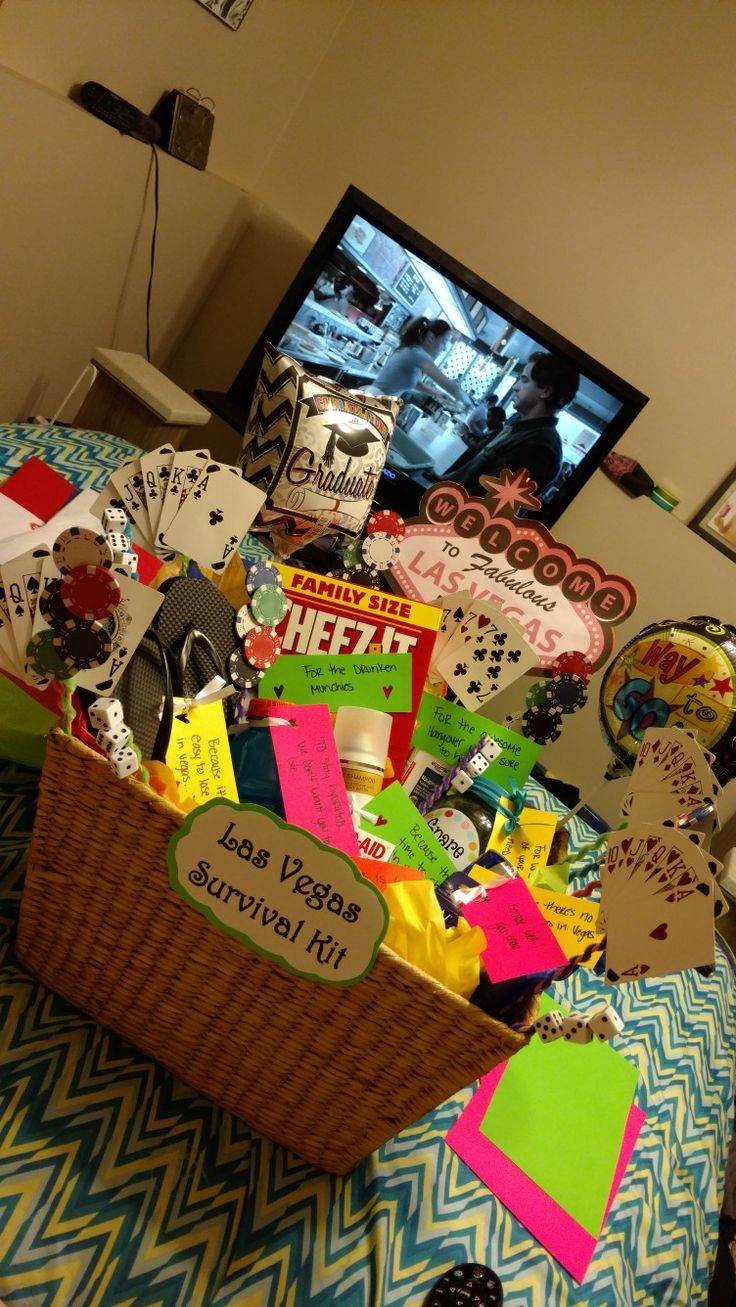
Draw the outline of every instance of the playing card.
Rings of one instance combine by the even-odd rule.
[[[129,520],[137,527],[144,547],[152,551],[155,537],[152,533],[147,507],[140,458],[124,461],[110,476],[110,482],[122,500],[124,509]]]
[[[636,820],[651,821],[664,821],[702,806],[705,800],[714,801],[721,792],[710,768],[710,760],[699,744],[689,733],[673,728],[652,728],[646,732],[638,754],[627,793],[622,804],[622,814]]]
[[[714,910],[712,885],[703,887],[704,893],[671,902],[655,899],[639,902],[635,913],[623,897],[606,909],[606,943],[605,977],[608,983],[614,984],[642,977],[660,976],[691,968],[712,965],[715,958]]]
[[[186,500],[187,495],[199,479],[205,462],[210,459],[209,450],[204,449],[193,451],[184,451],[174,454],[169,471],[169,475],[158,524],[155,543],[155,552],[162,558],[173,557],[174,550],[165,544],[165,535],[174,518]]]
[[[48,546],[40,545],[3,564],[0,571],[9,617],[10,628],[15,648],[15,657],[19,667],[24,668],[26,647],[31,635],[43,563],[51,555]]]
[[[165,444],[158,448],[142,455],[140,461],[146,507],[150,524],[151,540],[155,541],[164,498],[168,484],[170,468],[176,453],[172,445]]]
[[[109,618],[105,619],[104,624],[111,636],[113,645],[112,653],[105,663],[98,667],[76,673],[74,679],[76,685],[92,691],[99,695],[110,695],[163,601],[165,595],[129,578],[118,575],[117,579],[121,592],[121,600]]]
[[[442,608],[442,617],[435,641],[430,666],[430,673],[433,674],[438,660],[441,656],[472,603],[472,596],[470,590],[458,592],[438,602],[435,606]]]
[[[208,462],[196,483],[170,524],[163,532],[163,540],[168,547],[193,559],[200,565],[217,573],[225,569],[229,559],[252,524],[266,498],[265,493],[243,479],[240,469],[215,462]]]
[[[474,601],[453,633],[442,654],[436,661],[436,669],[464,707],[477,711],[494,695],[522,676],[536,664],[537,656],[518,625],[504,615],[497,605]]]

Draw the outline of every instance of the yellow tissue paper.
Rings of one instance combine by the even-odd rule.
[[[430,880],[391,882],[383,891],[390,914],[389,928],[383,942],[406,960],[433,977],[446,988],[467,999],[479,983],[481,953],[485,946],[485,937],[479,927],[470,928],[461,916],[456,927],[446,928],[442,912]]]

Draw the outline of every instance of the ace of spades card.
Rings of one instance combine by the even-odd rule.
[[[498,605],[473,600],[436,662],[436,669],[464,707],[477,711],[494,695],[512,683],[532,668],[538,659],[519,625],[505,616]]]
[[[193,559],[200,566],[219,573],[225,569],[231,556],[252,524],[266,498],[265,493],[243,479],[239,469],[225,464],[209,462],[164,534],[166,546]]]

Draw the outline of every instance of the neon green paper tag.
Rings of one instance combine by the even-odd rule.
[[[412,737],[412,748],[423,750],[446,763],[453,764],[485,733],[502,747],[502,752],[490,765],[484,774],[484,779],[492,780],[507,789],[510,779],[522,789],[541,751],[541,746],[489,719],[465,709],[461,706],[424,692],[421,698],[417,715],[417,726]]]
[[[323,703],[333,710],[346,705],[369,708],[390,713],[410,711],[411,705],[411,654],[333,655],[285,655],[278,658],[259,683],[259,697],[301,704]]]
[[[419,869],[436,884],[441,883],[457,869],[423,818],[398,782],[394,782],[366,804],[364,810],[385,819],[385,823],[377,827],[364,823],[364,830],[378,835],[380,839],[395,844],[395,850],[392,860],[407,866]]]

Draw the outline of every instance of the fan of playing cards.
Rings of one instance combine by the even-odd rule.
[[[265,494],[243,479],[240,469],[212,460],[208,450],[175,452],[171,446],[165,445],[140,457],[126,461],[111,475],[109,484],[91,507],[99,517],[109,505],[122,507],[133,524],[133,540],[163,560],[170,560],[178,553],[217,573],[222,572],[265,501]]]
[[[651,728],[644,735],[621,811],[631,820],[625,830],[612,833],[608,839],[606,859],[601,871],[601,906],[598,925],[606,931],[606,978],[612,983],[667,974],[680,970],[714,964],[714,920],[729,908],[715,878],[722,865],[707,852],[707,842],[717,824],[716,801],[721,792],[708,763],[710,758],[691,734],[680,728]]]
[[[431,679],[445,682],[462,706],[476,712],[495,695],[534,667],[538,660],[520,625],[504,614],[498,604],[475,599],[466,591],[454,595],[444,603],[441,624],[435,644],[430,671]]]

